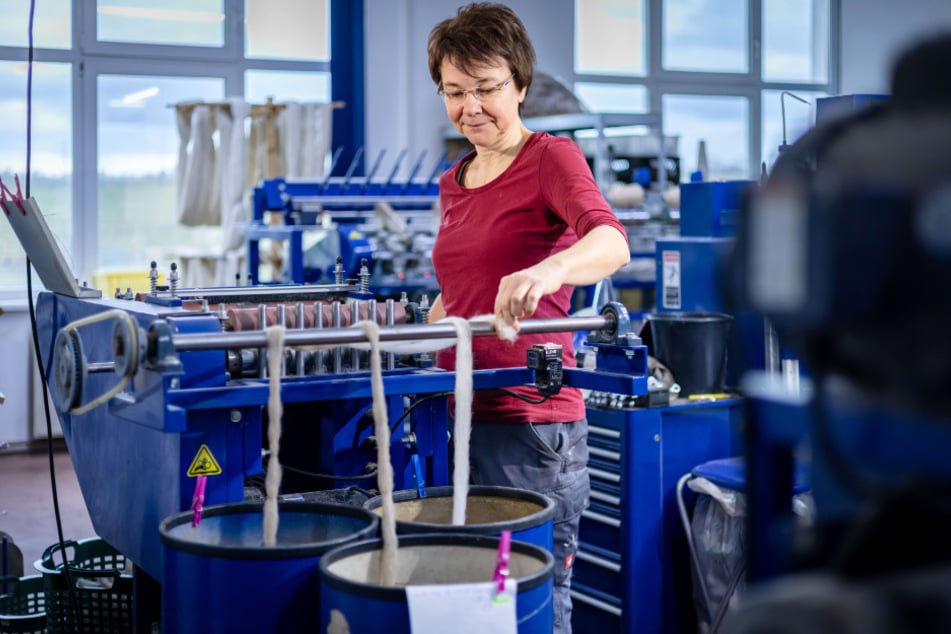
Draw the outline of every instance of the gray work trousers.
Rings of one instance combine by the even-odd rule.
[[[554,633],[570,634],[572,605],[569,593],[572,566],[577,549],[580,517],[589,502],[590,483],[588,473],[587,420],[572,423],[526,424],[473,422],[470,442],[471,480],[473,485],[505,486],[534,491],[550,497],[557,503],[553,525],[554,587]]]

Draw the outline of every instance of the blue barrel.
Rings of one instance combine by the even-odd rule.
[[[410,634],[410,618],[405,586],[491,582],[495,568],[499,538],[470,534],[418,534],[400,536],[396,559],[396,577],[391,587],[379,584],[379,572],[383,540],[360,541],[327,552],[320,561],[320,627],[315,631],[383,632],[390,634]],[[554,559],[550,552],[536,545],[513,540],[509,562],[510,578],[517,580],[516,613],[519,634],[550,634],[553,629],[553,583]],[[331,622],[338,629],[329,629]],[[447,632],[453,629],[447,624]]]
[[[425,489],[426,497],[420,498],[416,489],[398,491],[393,494],[397,532],[401,534],[427,533],[478,534],[498,537],[504,529],[512,532],[512,539],[537,545],[551,551],[553,543],[552,534],[555,502],[542,494],[522,489],[496,486],[471,486],[468,491],[466,507],[466,522],[462,525],[452,525],[453,486],[442,486]],[[382,498],[378,496],[365,501],[364,507],[378,515],[382,514]]]
[[[193,513],[189,511],[168,517],[158,527],[164,547],[164,583],[162,589],[163,634],[230,634],[234,632],[270,633],[300,631],[311,626],[317,617],[319,582],[318,562],[325,552],[349,542],[369,538],[376,534],[379,520],[375,515],[359,507],[325,503],[284,502],[279,504],[279,524],[275,547],[263,546],[263,505],[259,502],[244,502],[206,507],[198,527],[192,527]]]

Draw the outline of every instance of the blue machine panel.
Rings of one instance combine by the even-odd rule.
[[[684,237],[656,240],[657,276],[657,312],[723,312],[725,302],[722,296],[722,288],[725,259],[732,245],[733,239],[722,237]]]
[[[816,99],[816,121],[817,125],[852,114],[868,107],[887,101],[888,96],[879,94],[850,94]]]
[[[734,235],[739,215],[739,208],[743,192],[756,184],[752,181],[734,180],[691,183],[684,183],[680,185],[681,198],[680,235],[684,237],[725,237]]]

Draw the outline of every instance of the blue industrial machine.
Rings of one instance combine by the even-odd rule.
[[[387,442],[398,490],[449,484],[449,397],[455,385],[455,374],[435,368],[425,354],[384,353],[384,389],[392,434],[386,440],[374,437],[368,352],[351,346],[365,342],[365,333],[353,323],[368,318],[380,324],[380,341],[452,338],[456,331],[448,324],[427,324],[423,304],[377,299],[366,274],[357,283],[292,285],[277,284],[179,289],[174,264],[168,286],[158,286],[155,265],[150,290],[106,299],[73,287],[38,295],[37,318],[42,360],[77,476],[96,532],[135,564],[137,626],[146,628],[165,578],[159,523],[191,506],[198,476],[206,476],[205,505],[231,503],[257,496],[268,456],[264,440],[269,394],[267,327],[281,324],[285,329],[280,395],[283,406],[281,451],[283,500],[376,485],[376,443]],[[676,559],[687,551],[677,544],[674,487],[678,478],[697,463],[735,453],[740,401],[688,402],[650,408],[640,400],[648,396],[648,355],[623,305],[609,302],[597,316],[522,321],[521,332],[590,331],[585,343],[594,353],[594,368],[561,368],[550,354],[529,355],[523,368],[477,370],[472,378],[476,391],[534,384],[544,393],[564,386],[589,390],[591,506],[584,512],[574,586],[576,627],[580,631],[601,623],[629,631],[677,631]],[[44,258],[59,256],[56,245],[40,238],[30,254],[44,271]],[[473,336],[495,335],[490,324],[472,322]],[[41,218],[33,202],[26,209]]]
[[[375,319],[380,325],[381,341],[452,338],[456,332],[449,324],[426,324],[418,304],[376,300],[353,285],[266,285],[179,290],[172,285],[118,298],[93,299],[41,292],[36,309],[43,359],[66,440],[96,533],[136,563],[140,589],[161,587],[163,580],[163,553],[157,528],[162,519],[191,507],[197,475],[207,475],[206,505],[245,500],[268,459],[261,433],[266,426],[268,395],[266,327],[277,324],[286,326],[281,398],[283,402],[281,460],[285,473],[281,491],[287,500],[316,491],[375,486],[376,442],[388,443],[398,489],[449,484],[448,398],[455,384],[455,374],[432,367],[417,355],[384,354],[384,384],[393,436],[383,439],[373,437],[368,352],[346,346],[366,341],[362,329],[350,326],[358,319]],[[598,369],[555,368],[528,358],[524,368],[475,371],[473,380],[476,391],[533,383],[548,391],[565,386],[604,390],[632,396],[646,393],[647,355],[622,305],[609,303],[598,316],[522,322],[522,332],[590,331],[589,344],[598,351]],[[495,334],[490,324],[473,322],[474,336]]]
[[[951,404],[947,387],[951,378],[951,343],[946,322],[951,310],[951,242],[948,238],[951,117],[951,92],[932,78],[950,69],[951,38],[946,35],[929,38],[904,53],[893,67],[891,96],[821,121],[781,155],[760,192],[742,210],[736,253],[735,297],[769,317],[779,336],[809,366],[811,377],[797,392],[768,376],[752,377],[747,385],[748,576],[751,584],[742,608],[726,616],[723,632],[925,632],[946,630],[951,599],[950,513]],[[815,508],[815,522],[804,526],[794,520],[789,502],[795,460],[808,455]],[[855,105],[861,100],[847,96],[838,102]]]
[[[742,194],[756,185],[753,181],[713,181],[681,184],[680,236],[658,239],[656,249],[657,279],[657,312],[726,312],[727,308],[723,291],[726,257],[733,242]]]
[[[286,259],[267,281],[280,283],[309,284],[343,283],[368,271],[372,276],[372,292],[379,297],[399,297],[405,291],[412,299],[423,293],[434,293],[437,288],[431,264],[431,249],[439,219],[433,214],[438,202],[438,177],[447,166],[446,153],[437,159],[427,177],[416,180],[427,154],[423,150],[417,157],[406,180],[396,178],[406,151],[399,153],[386,180],[375,179],[386,152],[381,150],[365,178],[352,174],[362,155],[362,148],[342,177],[333,177],[333,165],[320,181],[279,178],[264,180],[254,190],[252,200],[252,221],[246,229],[250,280],[253,285],[263,281],[262,264],[268,259],[261,249],[262,241],[286,241]]]

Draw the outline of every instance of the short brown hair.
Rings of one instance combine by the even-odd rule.
[[[478,2],[459,7],[456,16],[440,22],[430,33],[428,43],[428,61],[431,76],[437,87],[441,86],[441,63],[447,59],[470,75],[473,66],[481,64],[492,65],[500,59],[504,60],[513,72],[515,82],[519,89],[531,87],[536,56],[534,49],[523,23],[512,9],[502,4],[483,2]]]

